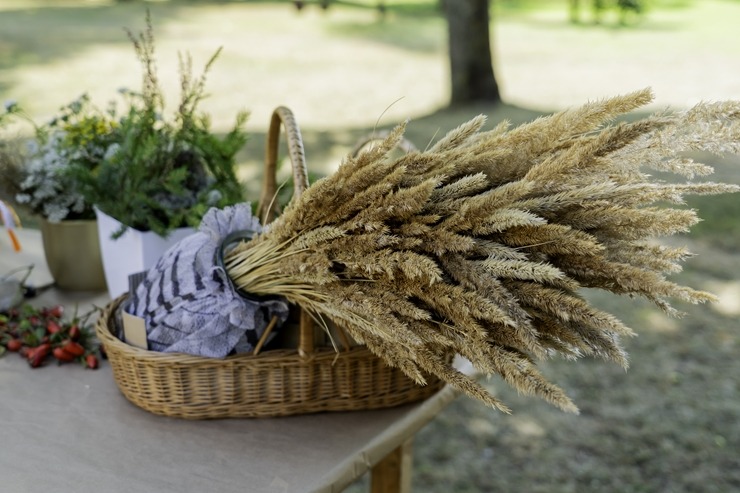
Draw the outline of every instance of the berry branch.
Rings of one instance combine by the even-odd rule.
[[[69,321],[63,320],[64,307],[60,305],[42,308],[37,308],[27,304],[16,309],[12,309],[6,313],[0,313],[0,357],[6,352],[17,352],[28,360],[30,367],[35,368],[42,366],[51,356],[59,363],[78,362],[86,368],[94,369],[98,367],[102,349],[88,321],[95,309],[80,316],[75,312]]]

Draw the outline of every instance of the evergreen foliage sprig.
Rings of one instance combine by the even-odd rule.
[[[450,353],[465,356],[482,374],[496,374],[523,393],[537,395],[567,411],[578,411],[569,398],[538,371],[533,362],[557,353],[571,359],[591,354],[627,366],[627,356],[619,340],[634,333],[611,314],[595,309],[582,296],[582,289],[599,288],[616,294],[645,297],[670,314],[677,314],[668,299],[694,303],[712,300],[712,295],[670,282],[665,276],[678,270],[688,251],[660,245],[654,239],[686,231],[699,220],[695,211],[663,205],[683,203],[683,196],[738,192],[737,185],[695,182],[676,184],[659,181],[642,171],[649,168],[677,173],[689,178],[710,174],[711,168],[685,158],[683,152],[695,150],[740,154],[740,102],[703,103],[684,113],[656,115],[640,121],[604,126],[607,122],[652,101],[652,92],[645,90],[558,113],[510,130],[505,123],[482,133],[483,116],[453,130],[429,150],[392,159],[387,156],[400,140],[405,126],[398,127],[384,142],[354,158],[347,158],[336,173],[311,185],[260,235],[229,252],[226,269],[239,288],[253,294],[280,294],[313,313],[317,319],[329,318],[386,361],[422,384],[427,372],[496,408],[508,409],[476,381],[457,371],[448,361]]]
[[[220,49],[209,59],[202,74],[194,78],[192,74],[192,61],[188,55],[180,59],[181,94],[177,110],[169,120],[164,117],[164,96],[158,79],[155,61],[155,41],[150,17],[147,12],[146,30],[138,34],[127,31],[143,71],[141,92],[122,91],[127,102],[127,111],[119,118],[118,141],[95,176],[78,176],[84,182],[87,196],[99,209],[126,225],[117,235],[122,234],[127,226],[165,236],[175,228],[198,225],[204,213],[211,207],[224,207],[244,200],[244,191],[235,173],[235,156],[247,141],[244,127],[248,113],[238,112],[234,126],[224,137],[212,133],[209,116],[198,112],[198,105],[204,97],[206,75],[220,53]]]

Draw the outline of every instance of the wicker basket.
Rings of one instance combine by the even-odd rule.
[[[108,304],[96,323],[96,332],[107,353],[116,383],[126,398],[136,405],[155,414],[192,419],[282,416],[329,411],[368,410],[395,406],[426,399],[442,387],[442,382],[430,375],[426,386],[418,386],[398,369],[390,367],[363,346],[351,346],[345,343],[339,353],[332,347],[314,347],[318,332],[309,316],[301,309],[296,323],[282,330],[297,331],[298,345],[297,349],[255,350],[256,354],[229,356],[225,360],[143,350],[127,344],[116,337],[115,312],[125,298],[121,297]],[[308,184],[303,147],[299,131],[291,112],[282,106],[273,113],[267,142],[266,169],[259,211],[261,218],[274,217],[278,209],[273,199],[277,189],[275,175],[281,125],[285,127],[290,158],[293,165],[295,194],[301,194]]]

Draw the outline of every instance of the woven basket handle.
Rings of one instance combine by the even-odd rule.
[[[258,216],[264,225],[277,218],[281,210],[276,197],[278,190],[276,174],[281,125],[284,126],[289,155],[291,163],[294,183],[294,198],[298,197],[309,186],[305,154],[302,138],[299,127],[291,110],[286,107],[280,106],[274,110],[272,115],[266,143],[265,166],[262,189],[258,209]]]
[[[277,200],[277,164],[281,126],[285,128],[285,133],[292,170],[294,186],[293,201],[309,186],[305,153],[300,129],[291,110],[283,106],[274,109],[271,119],[266,143],[265,164],[263,183],[258,210],[258,216],[263,224],[267,224],[276,218],[280,212],[280,207]],[[306,311],[301,308],[300,315],[298,352],[302,357],[314,352],[314,321]]]

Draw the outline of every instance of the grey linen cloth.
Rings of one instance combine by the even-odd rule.
[[[239,204],[222,210],[212,208],[205,215],[197,232],[172,246],[147,273],[145,280],[140,283],[124,308],[128,313],[143,318],[146,324],[149,349],[154,351],[186,353],[199,356],[221,358],[233,352],[242,353],[252,350],[273,316],[278,316],[278,326],[288,318],[288,305],[284,300],[254,301],[246,299],[235,290],[225,270],[215,260],[223,241],[230,233],[246,230],[256,233],[262,230],[259,221],[252,216],[249,204]]]

